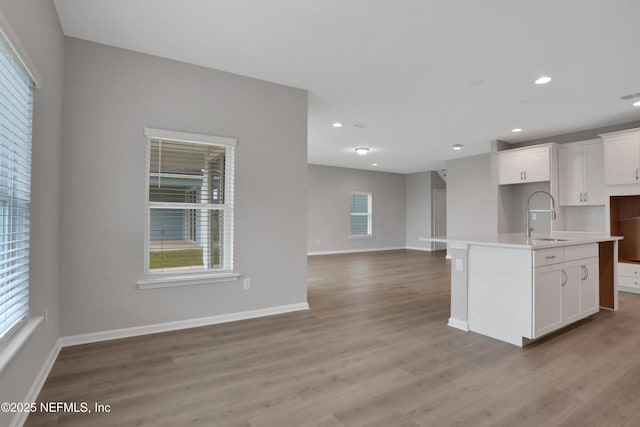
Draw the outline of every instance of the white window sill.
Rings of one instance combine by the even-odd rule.
[[[350,240],[373,240],[377,238],[373,235],[352,235],[351,237],[350,235]]]
[[[0,373],[3,371],[24,345],[40,323],[41,323],[44,317],[40,316],[38,317],[30,318],[18,329],[16,333],[12,335],[7,339],[6,346],[3,346],[0,352]]]
[[[216,273],[190,274],[188,275],[174,275],[148,276],[143,279],[138,281],[137,284],[139,289],[149,289],[196,285],[236,281],[242,274],[235,272],[218,272]]]

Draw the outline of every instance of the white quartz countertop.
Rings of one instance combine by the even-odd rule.
[[[437,242],[442,242],[450,244],[459,244],[517,248],[524,249],[539,249],[568,246],[609,241],[623,240],[622,236],[611,236],[602,234],[556,232],[550,235],[543,235],[539,236],[535,235],[530,239],[525,238],[524,233],[517,233],[485,235],[452,236],[444,237],[435,237],[421,240]]]

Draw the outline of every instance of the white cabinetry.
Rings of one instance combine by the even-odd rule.
[[[604,163],[603,159],[604,145],[600,140],[591,141],[565,145],[559,148],[559,205],[566,206],[605,205],[604,179]]]
[[[619,289],[622,291],[636,293],[640,293],[640,264],[624,263],[618,261],[618,277]]]
[[[530,148],[522,148],[502,151],[498,153],[499,175],[499,184],[515,184],[533,182],[549,181],[551,177],[551,145],[544,145]]]
[[[605,181],[607,185],[625,184],[634,183],[640,183],[640,129],[632,129],[630,130],[617,132],[601,135],[604,141],[605,175]]]
[[[533,338],[538,338],[544,335],[599,311],[599,275],[598,248],[597,244],[591,244],[534,251],[533,296]]]
[[[580,291],[581,311],[583,317],[598,313],[600,308],[599,303],[599,258],[589,258],[581,261]]]

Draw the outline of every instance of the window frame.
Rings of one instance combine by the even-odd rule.
[[[145,215],[144,248],[144,264],[143,279],[137,282],[138,287],[142,289],[157,288],[232,281],[236,280],[241,275],[234,270],[234,186],[235,164],[235,148],[238,142],[235,138],[150,128],[145,128],[144,132],[145,140],[145,198],[144,203]],[[225,147],[225,203],[211,209],[209,204],[194,204],[166,202],[153,202],[149,201],[150,169],[150,152],[152,140],[162,140],[208,146]],[[151,271],[149,254],[150,240],[151,208],[171,208],[185,209],[185,214],[188,215],[191,208],[196,209],[218,210],[224,212],[223,263],[222,268],[191,271],[187,270],[171,271]]]
[[[350,224],[350,229],[349,231],[350,239],[369,239],[373,238],[372,211],[372,192],[356,191],[352,191],[349,198]],[[351,206],[351,200],[354,195],[366,195],[367,197],[368,204],[366,213],[353,213]],[[352,221],[353,216],[367,216],[367,234],[365,235],[353,234]]]
[[[28,268],[29,282],[27,288],[27,311],[20,321],[16,322],[13,326],[2,332],[3,336],[0,339],[0,373],[4,370],[44,319],[43,315],[35,315],[31,309],[31,293],[32,289],[31,278],[31,243],[29,243],[29,263]],[[9,21],[0,10],[0,40],[8,51],[12,53],[14,59],[30,81],[31,112],[30,123],[30,141],[31,153],[33,153],[33,127],[35,112],[35,101],[37,90],[42,87],[42,80],[27,51],[20,42]],[[30,191],[29,204],[29,222],[31,216],[32,188],[33,162],[29,170]],[[8,203],[7,209],[11,209],[11,203]],[[31,230],[29,230],[29,240],[31,240]],[[8,227],[9,223],[4,225]]]

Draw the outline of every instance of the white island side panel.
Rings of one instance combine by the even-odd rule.
[[[522,347],[522,337],[531,338],[532,328],[532,251],[528,249],[506,248],[499,247],[470,245],[468,255],[468,321],[470,330]]]

